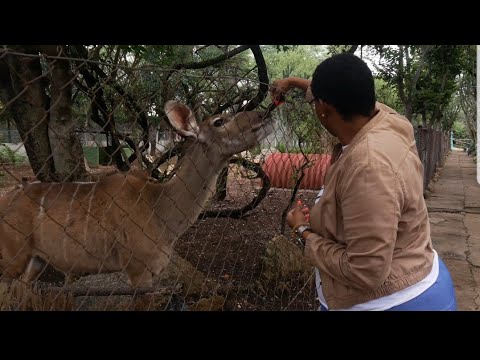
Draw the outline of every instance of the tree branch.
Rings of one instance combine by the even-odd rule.
[[[214,58],[205,61],[199,62],[194,62],[182,64],[178,64],[174,66],[172,70],[167,74],[167,80],[171,74],[176,70],[185,69],[200,69],[208,67],[216,64],[226,60],[250,48],[250,45],[242,45],[226,53]]]
[[[419,78],[425,64],[425,58],[428,52],[432,49],[433,45],[426,45],[426,46],[422,48],[423,52],[419,61],[418,67],[414,76],[412,80],[410,91],[410,99],[414,93],[416,89],[416,84]]]
[[[171,158],[180,154],[183,150],[183,143],[177,143],[174,147],[168,150],[161,156],[154,161],[153,166],[154,169],[158,168],[160,165],[167,161]]]
[[[259,82],[259,88],[256,97],[244,106],[239,109],[238,112],[245,111],[250,111],[256,109],[266,97],[268,93],[269,87],[269,81],[267,68],[263,54],[259,45],[252,45],[250,47],[255,59],[257,65]]]
[[[73,295],[74,297],[87,296],[97,297],[106,296],[110,296],[141,295],[150,293],[155,294],[161,294],[170,293],[175,289],[169,288],[153,288],[155,287],[147,288],[133,288],[129,287],[115,288],[91,288],[64,286],[66,287],[54,287],[38,288],[43,290],[43,291],[64,293]]]
[[[143,130],[148,133],[148,120],[145,113],[145,110],[140,108],[136,103],[135,99],[123,89],[120,85],[116,83],[112,77],[107,75],[97,64],[93,63],[89,63],[86,65],[100,77],[105,80],[106,84],[111,85],[121,96],[127,100],[125,104],[132,112],[136,113],[139,117],[139,123]],[[73,46],[78,53],[78,54],[84,58],[88,58],[88,53],[86,49],[81,45]]]
[[[432,116],[430,120],[432,126],[433,125],[440,121],[443,109],[442,107],[442,103],[439,103],[435,105],[435,107]],[[449,73],[448,69],[445,69],[442,80],[440,91],[440,93],[443,93],[445,88],[447,77]]]
[[[0,101],[1,101],[5,104],[6,104],[14,97],[14,93],[13,88],[11,82],[10,74],[9,70],[9,66],[5,63],[3,59],[0,59]]]
[[[248,204],[243,207],[239,209],[213,210],[209,210],[201,213],[199,218],[206,217],[228,217],[238,219],[242,218],[248,212],[256,208],[260,202],[264,199],[271,185],[270,181],[268,177],[265,173],[260,165],[247,160],[242,158],[235,158],[230,160],[230,164],[238,164],[244,167],[249,170],[256,172],[263,182],[263,185],[256,197]]]
[[[310,162],[308,158],[304,152],[301,145],[301,141],[300,137],[298,143],[300,151],[303,156],[305,161],[297,171],[297,176],[300,172],[302,174],[298,177],[294,186],[291,196],[290,200],[286,207],[282,213],[281,224],[281,234],[284,235],[285,233],[286,218],[288,213],[294,202],[299,188],[302,181],[305,175],[305,169],[310,166]]]
[[[109,115],[107,108],[108,108],[104,97],[104,93],[100,78],[107,79],[107,75],[95,64],[88,64],[88,65],[92,71],[96,72],[98,76],[97,78],[84,66],[87,65],[79,60],[79,66],[80,72],[90,90],[85,93],[87,94],[92,99],[92,120],[94,121],[105,130],[106,130],[112,135],[112,148],[113,152],[112,156],[116,164],[120,171],[126,171],[130,168],[128,164],[133,162],[137,156],[134,152],[125,162],[121,155],[122,151],[115,125],[112,111]],[[80,58],[88,58],[88,50],[81,45],[76,45],[71,48],[76,55]],[[144,139],[147,139],[148,130],[148,126],[146,131],[144,129]],[[135,112],[135,110],[128,106],[128,102],[125,104],[130,111]],[[78,83],[76,84],[85,92],[85,88]],[[101,113],[104,119],[99,116],[99,112]],[[142,125],[145,122],[138,122]],[[119,89],[116,88],[116,90],[120,93]],[[128,100],[129,97],[123,97]],[[124,93],[123,89],[120,89]],[[144,120],[146,121],[146,116]]]
[[[127,163],[131,164],[134,160],[139,159],[141,159],[150,171],[150,169],[151,163],[147,160],[145,156],[142,155],[143,151],[148,147],[148,142],[144,142],[144,144],[139,148],[131,138],[125,135],[118,134],[118,138],[121,139],[127,143],[133,151],[133,152],[128,159]],[[133,154],[135,154],[135,157],[133,157]]]
[[[403,45],[399,45],[398,69],[397,79],[398,91],[399,96],[403,103],[406,105],[407,101],[407,95],[406,97],[404,82],[405,74],[403,65],[404,53]]]
[[[359,45],[351,45],[351,47],[347,50],[344,51],[348,53],[354,54],[357,49]]]
[[[240,96],[240,98],[236,100],[233,99],[228,101],[221,105],[217,106],[217,107],[213,113],[216,114],[222,113],[225,110],[230,107],[232,107],[235,105],[241,104],[243,101],[248,100]],[[235,82],[231,87],[226,90],[226,92],[229,92],[232,88],[238,84],[238,82],[245,78],[248,74],[257,68],[257,66],[255,66],[246,73]]]

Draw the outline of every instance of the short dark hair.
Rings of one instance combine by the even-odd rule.
[[[333,56],[325,60],[318,65],[313,75],[311,85],[312,94],[316,100],[322,100],[334,107],[343,118],[347,121],[351,121],[353,116],[357,115],[370,116],[374,110],[376,101],[374,81],[372,72],[364,61],[355,55],[348,53],[343,53]]]

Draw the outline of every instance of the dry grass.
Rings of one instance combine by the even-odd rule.
[[[72,295],[56,291],[50,291],[45,289],[41,289],[35,286],[28,286],[18,281],[13,281],[10,285],[5,283],[0,283],[0,311],[68,311],[74,309],[74,299]]]

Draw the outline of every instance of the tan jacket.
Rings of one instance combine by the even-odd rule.
[[[428,275],[432,267],[434,255],[432,247],[428,214],[423,195],[423,167],[417,153],[413,129],[410,122],[390,108],[377,103],[379,113],[362,128],[340,157],[329,169],[325,179],[325,190],[321,199],[311,210],[311,226],[314,233],[309,234],[306,240],[305,254],[307,261],[319,269],[322,281],[322,287],[329,309],[342,309],[394,293],[418,282]]]

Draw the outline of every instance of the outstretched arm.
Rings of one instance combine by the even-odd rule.
[[[285,95],[290,89],[295,88],[299,89],[307,93],[307,98],[308,98],[310,91],[309,91],[311,80],[301,78],[297,77],[290,77],[273,81],[270,90],[271,96],[273,101],[283,101]]]

